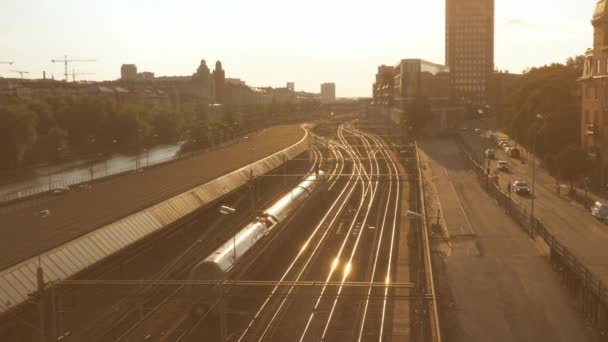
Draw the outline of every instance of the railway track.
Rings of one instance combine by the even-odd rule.
[[[196,329],[209,313],[193,318],[191,314],[191,304],[189,289],[182,285],[168,291],[155,291],[148,289],[138,292],[135,296],[146,298],[145,302],[137,307],[147,306],[152,308],[144,316],[137,319],[133,319],[135,308],[117,320],[116,317],[105,317],[97,321],[89,332],[81,337],[91,341],[131,341],[144,339],[148,341],[181,341],[187,339],[194,329]],[[190,262],[177,268],[177,264],[196,248],[198,248],[197,255],[208,255],[214,249],[208,248],[202,253],[199,248],[202,241],[222,223],[221,219],[211,227],[208,233],[201,237],[195,242],[174,262],[157,275],[154,279],[186,279],[189,270],[201,259],[199,258],[190,258]],[[308,174],[322,167],[323,157],[320,150],[315,146],[311,149],[311,164]],[[235,233],[235,229],[223,234],[227,237]],[[129,306],[129,297],[120,306]]]
[[[375,135],[358,130],[353,123],[339,125],[336,139],[319,137],[315,140],[320,143],[311,146],[311,166],[309,172],[321,169],[325,170],[328,191],[332,196],[318,220],[303,239],[300,247],[277,277],[281,284],[256,292],[257,301],[252,301],[239,323],[231,324],[227,336],[231,342],[268,341],[389,341],[391,302],[391,280],[398,236],[398,215],[401,189],[397,168],[386,144]],[[181,286],[170,291],[141,293],[146,298],[149,309],[143,317],[121,321],[114,318],[102,323],[96,331],[112,331],[112,335],[102,334],[86,339],[93,341],[192,341],[217,330],[217,303],[201,315],[192,315],[188,288]],[[226,292],[235,297],[245,298],[248,293],[227,287]],[[304,281],[314,281],[317,286],[310,289],[302,289],[295,284]],[[170,272],[161,275],[162,279],[175,276],[176,265],[167,267]],[[231,279],[238,280],[247,274],[245,266],[241,272],[231,275]],[[353,281],[370,286],[348,286]],[[290,281],[295,285],[286,286]]]
[[[320,283],[325,283],[313,297],[313,306],[310,293],[299,293],[297,287],[273,289],[235,341],[280,341],[286,339],[304,341],[340,341],[347,339],[362,341],[384,341],[386,329],[390,324],[388,319],[389,307],[389,287],[395,250],[400,190],[397,168],[385,144],[374,135],[356,130],[351,123],[338,128],[339,142],[329,142],[330,154],[337,160],[329,180],[332,187],[339,183],[343,188],[283,275],[280,280],[302,281],[321,275],[327,264],[327,250],[336,250],[329,260],[331,265]],[[362,272],[363,267],[355,270],[355,263],[365,259],[363,246],[369,244],[364,236],[375,208],[378,213],[376,231],[372,242],[373,252],[367,255],[368,272]],[[367,289],[351,289],[343,285],[350,279],[362,280],[371,283]],[[346,177],[342,174],[346,164],[345,154],[353,163],[351,173]],[[386,287],[370,286],[377,282],[386,283]],[[281,324],[289,327],[287,332],[280,332]],[[383,176],[389,185],[380,187]],[[289,321],[298,320],[297,324],[290,323],[284,324],[287,316]],[[326,285],[336,281],[341,285],[337,287]],[[317,244],[310,248],[313,239]],[[332,242],[338,234],[340,239]],[[345,323],[349,316],[351,321]],[[302,311],[309,313],[302,315]]]

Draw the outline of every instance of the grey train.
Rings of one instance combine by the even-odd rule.
[[[190,279],[200,281],[215,281],[224,280],[237,263],[241,260],[252,247],[266,235],[285,222],[287,218],[295,212],[302,204],[316,193],[322,187],[325,174],[321,170],[316,173],[308,176],[292,190],[283,196],[269,207],[252,222],[248,224],[234,236],[227,241],[209,256],[193,268],[190,274]],[[194,287],[200,290],[203,290],[199,287]]]

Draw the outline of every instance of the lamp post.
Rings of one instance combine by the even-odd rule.
[[[532,161],[532,189],[531,200],[530,223],[530,233],[533,234],[534,230],[533,231],[534,225],[534,215],[535,193],[536,169],[536,150],[537,144],[538,130],[536,130],[534,134],[533,148]],[[544,118],[543,114],[538,113],[540,114],[536,114],[536,119],[543,120]]]

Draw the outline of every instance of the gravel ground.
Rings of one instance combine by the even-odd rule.
[[[104,225],[115,221],[136,211],[150,206],[172,196],[207,182],[241,167],[255,160],[259,160],[296,142],[304,136],[304,130],[295,124],[288,126],[276,126],[251,135],[240,143],[221,149],[208,152],[195,157],[146,170],[142,172],[123,175],[93,184],[90,189],[74,190],[61,195],[49,196],[25,203],[21,203],[0,209],[0,269],[4,268],[89,232]],[[51,214],[45,218],[39,217],[38,212],[48,209]]]

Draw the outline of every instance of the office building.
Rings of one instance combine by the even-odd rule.
[[[123,64],[121,67],[121,80],[126,81],[133,81],[137,80],[138,76],[137,70],[137,66],[133,64]]]
[[[293,82],[287,82],[286,88],[291,91],[294,92],[295,92],[295,83]]]
[[[376,75],[376,81],[373,87],[373,103],[381,105],[394,105],[400,107],[406,107],[418,98],[423,98],[433,104],[445,104],[449,102],[451,97],[450,76],[450,70],[447,66],[434,63],[419,59],[403,59],[393,67],[384,65],[380,66]]]
[[[446,35],[445,39],[446,49],[446,65],[450,67],[451,75],[451,85],[454,97],[463,102],[478,105],[483,105],[487,103],[488,84],[494,69],[494,0],[446,0]]]
[[[336,100],[336,88],[335,83],[323,83],[325,84],[321,84],[321,99],[323,103],[328,103],[335,102]]]

